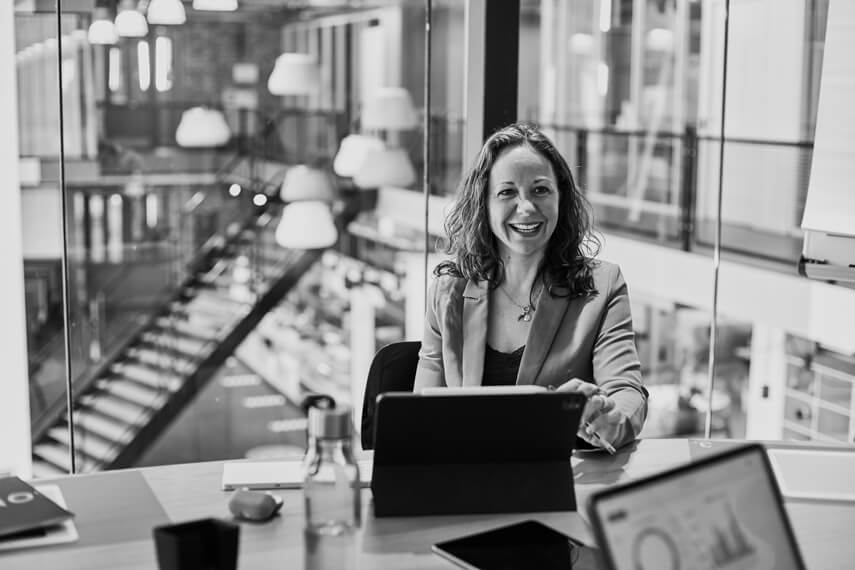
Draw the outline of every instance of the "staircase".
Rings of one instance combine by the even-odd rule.
[[[169,304],[146,321],[123,347],[113,353],[85,379],[75,381],[73,394],[76,460],[76,472],[87,472],[131,466],[201,389],[266,313],[279,303],[305,272],[320,256],[322,250],[286,250],[274,242],[274,234],[282,205],[273,204],[253,218],[231,237],[214,240]],[[68,418],[64,406],[57,406],[33,428],[33,469],[35,477],[49,477],[68,474],[71,470]]]

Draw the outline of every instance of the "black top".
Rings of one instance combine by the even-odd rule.
[[[525,345],[522,346],[510,353],[506,353],[495,350],[488,343],[486,346],[484,364],[484,372],[482,382],[483,386],[515,385],[518,372]]]

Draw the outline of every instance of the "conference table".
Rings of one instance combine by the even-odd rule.
[[[232,520],[227,505],[230,493],[220,490],[222,461],[123,470],[42,480],[35,483],[58,485],[70,509],[76,513],[75,523],[81,538],[73,543],[0,553],[0,569],[157,569],[152,527],[210,517]],[[240,522],[239,569],[329,568],[334,569],[447,569],[455,566],[429,551],[432,543],[526,519],[537,519],[590,545],[594,541],[583,512],[568,512],[385,518],[377,518],[372,514],[370,489],[363,490],[363,525],[352,538],[315,541],[303,534],[304,517],[301,490],[274,491],[285,499],[282,514],[267,523]],[[585,505],[588,496],[598,489],[648,475],[740,443],[728,440],[644,439],[626,447],[613,456],[597,452],[575,452],[572,460],[578,505]],[[855,501],[787,500],[786,505],[808,568],[815,569],[855,568]]]

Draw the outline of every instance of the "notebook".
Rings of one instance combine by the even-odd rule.
[[[750,444],[651,476],[592,494],[589,504],[589,515],[598,544],[609,567],[618,570],[660,570],[720,568],[746,570],[758,568],[774,568],[778,570],[800,570],[805,567],[765,450],[760,444]]]
[[[73,542],[77,541],[79,537],[77,530],[72,518],[68,518],[62,522],[57,524],[29,529],[0,537],[0,551],[3,551]],[[37,485],[36,489],[46,497],[62,508],[67,507],[60,488],[56,485]]]
[[[269,461],[251,461],[229,462],[224,464],[221,482],[221,490],[228,491],[243,488],[255,490],[286,489],[302,489],[304,476],[302,460],[271,460]],[[372,471],[372,460],[358,460],[361,487],[366,487],[370,486]]]
[[[16,477],[0,477],[0,537],[6,536],[36,528],[59,524],[73,517],[73,513],[60,506],[31,485]]]

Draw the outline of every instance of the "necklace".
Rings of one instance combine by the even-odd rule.
[[[529,322],[532,320],[536,307],[533,302],[526,305],[519,304],[507,291],[504,287],[500,285],[499,288],[515,306],[517,306],[522,312],[517,318],[518,321]],[[540,289],[538,289],[538,294],[534,294],[535,300],[539,295]]]

